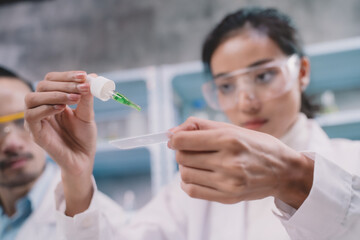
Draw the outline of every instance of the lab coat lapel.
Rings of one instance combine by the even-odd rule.
[[[28,239],[29,236],[38,236],[37,240],[38,239],[56,239],[56,236],[54,234],[56,231],[55,198],[54,193],[55,195],[55,189],[57,185],[61,180],[60,171],[58,170],[55,175],[40,205],[30,216],[21,228],[16,238],[19,240]]]

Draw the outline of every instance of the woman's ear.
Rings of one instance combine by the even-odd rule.
[[[310,82],[310,62],[308,57],[302,57],[300,60],[299,80],[299,84],[302,91],[305,91]]]

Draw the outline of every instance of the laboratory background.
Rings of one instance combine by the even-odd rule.
[[[124,106],[113,101],[103,102],[95,99],[95,108],[98,131],[97,155],[95,161],[94,174],[99,189],[108,195],[130,212],[136,211],[146,203],[167,183],[172,179],[177,170],[174,153],[163,143],[127,150],[121,150],[109,144],[109,140],[162,132],[183,122],[187,117],[192,116],[226,122],[227,120],[222,114],[209,108],[201,95],[201,86],[205,78],[200,60],[201,45],[206,34],[224,15],[245,6],[255,6],[276,7],[292,17],[297,25],[302,36],[306,51],[311,61],[311,83],[306,91],[316,104],[321,104],[321,110],[316,119],[330,137],[340,137],[360,140],[360,0],[177,0],[0,0],[0,64],[16,70],[19,74],[35,84],[42,79],[47,72],[54,71],[81,70],[101,75],[116,81],[116,89],[142,107],[140,112]]]

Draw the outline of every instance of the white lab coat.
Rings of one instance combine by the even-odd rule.
[[[307,155],[315,161],[314,178],[313,187],[308,197],[298,210],[293,209],[280,201],[276,199],[276,208],[273,198],[245,202],[229,205],[189,198],[179,187],[179,176],[157,196],[143,209],[137,213],[130,224],[123,226],[110,224],[119,216],[113,214],[109,215],[103,214],[109,209],[98,208],[98,196],[95,192],[89,209],[73,218],[66,217],[60,208],[57,220],[63,228],[61,234],[61,239],[115,239],[138,240],[142,239],[161,240],[197,240],[268,239],[272,240],[291,239],[311,240],[334,239],[360,239],[360,179],[353,174],[360,175],[360,143],[346,140],[330,140],[316,122],[307,119],[302,113],[293,128],[281,139],[287,144],[298,151],[305,150]],[[82,221],[87,221],[87,230],[81,229]],[[91,230],[91,234],[85,233]],[[108,208],[112,206],[104,206]]]
[[[27,239],[31,240],[36,239],[42,240],[49,239],[55,239],[56,227],[56,211],[54,211],[55,205],[54,194],[55,186],[59,183],[60,179],[60,175],[58,170],[55,170],[56,174],[53,179],[48,188],[38,208],[33,211],[32,213],[24,223],[16,236],[16,240],[22,240]]]
[[[38,208],[34,210],[34,211],[25,222],[21,228],[16,236],[16,240],[44,240],[59,239],[57,238],[63,234],[58,234],[59,231],[62,231],[63,227],[61,226],[57,226],[57,220],[56,214],[58,214],[55,210],[56,207],[55,202],[55,197],[54,192],[63,192],[61,184],[60,170],[57,169],[53,179],[48,188],[43,199]],[[112,214],[118,214],[119,218],[116,219],[117,222],[112,224],[122,224],[122,219],[123,213],[116,203],[102,193],[98,192],[96,193],[99,198],[99,202],[98,200],[100,206],[108,206],[106,207],[112,210]],[[59,196],[62,194],[57,194],[55,195]],[[87,224],[84,222],[81,224]]]

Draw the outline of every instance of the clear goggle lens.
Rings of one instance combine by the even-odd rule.
[[[205,99],[210,107],[216,110],[222,110],[222,111],[234,108],[245,97],[249,99],[264,102],[279,97],[291,88],[297,77],[299,59],[297,55],[293,55],[288,58],[279,60],[275,60],[260,66],[237,70],[212,80],[203,84],[202,90]]]
[[[14,129],[18,130],[22,132],[25,131],[24,124],[24,112],[20,112],[20,113],[13,114],[0,117],[0,139],[2,139],[4,137]]]

